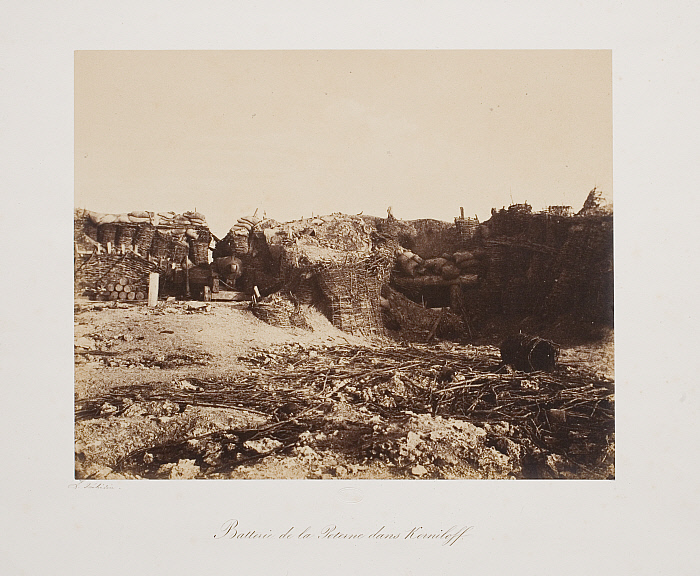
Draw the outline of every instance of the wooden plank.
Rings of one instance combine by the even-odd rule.
[[[427,286],[451,286],[455,285],[468,286],[476,285],[478,282],[478,275],[468,274],[470,275],[464,275],[452,280],[446,280],[439,276],[432,275],[413,277],[395,277],[393,280],[397,286],[414,287]]]
[[[236,291],[221,291],[214,293],[213,291],[211,294],[211,301],[243,301],[247,299],[246,295],[244,293]]]
[[[501,240],[490,240],[485,242],[486,247],[497,246],[503,246],[524,249],[552,254],[557,254],[560,250],[546,245],[530,242],[505,241]]]
[[[148,307],[155,307],[158,301],[159,279],[159,273],[155,272],[151,272],[149,275],[148,302]]]

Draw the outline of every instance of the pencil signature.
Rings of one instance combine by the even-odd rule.
[[[69,488],[77,490],[80,489],[96,489],[109,490],[120,489],[119,487],[109,483],[97,481],[79,480],[75,482],[68,485]]]

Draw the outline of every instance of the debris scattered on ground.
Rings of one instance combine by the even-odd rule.
[[[524,373],[500,368],[497,348],[485,346],[427,345],[368,347],[348,345],[309,345],[294,343],[256,350],[236,359],[248,369],[232,380],[183,379],[164,384],[143,384],[113,388],[108,394],[77,404],[77,436],[85,440],[98,431],[105,436],[102,462],[112,473],[154,478],[219,477],[260,477],[255,474],[293,458],[305,477],[378,477],[377,466],[385,466],[381,474],[409,478],[468,478],[611,477],[614,473],[613,382],[564,365],[550,373]],[[194,417],[194,411],[214,409],[258,418],[253,428],[243,421],[231,427]],[[139,443],[115,443],[138,430]],[[124,420],[115,437],[112,421]]]

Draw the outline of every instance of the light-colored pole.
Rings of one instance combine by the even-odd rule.
[[[151,272],[149,275],[148,303],[148,307],[155,307],[158,301],[159,281],[159,273],[155,272]]]

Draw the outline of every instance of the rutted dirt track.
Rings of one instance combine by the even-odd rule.
[[[75,312],[76,478],[614,478],[614,389],[612,369],[612,339],[598,345],[564,349],[556,372],[527,374],[501,367],[497,348],[445,342],[432,345],[406,345],[391,341],[366,341],[334,329],[322,315],[310,307],[305,311],[310,329],[273,327],[255,318],[243,303],[162,302],[152,310],[141,304],[97,304],[79,300]]]

